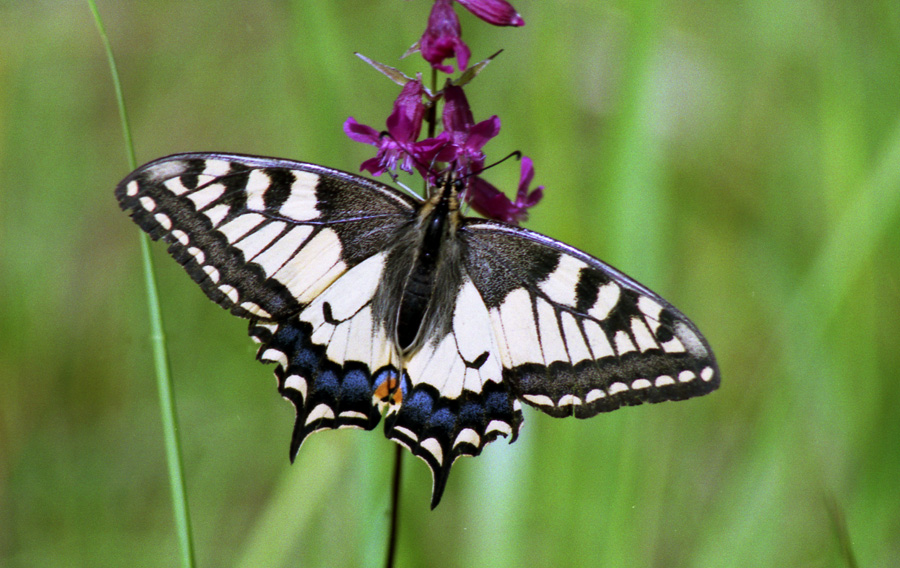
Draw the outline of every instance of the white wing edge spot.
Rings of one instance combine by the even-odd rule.
[[[665,375],[660,375],[655,381],[655,385],[657,388],[670,385],[675,384],[675,380],[671,376]]]
[[[261,356],[260,355],[260,360],[264,362],[272,362],[279,363],[283,367],[287,367],[288,361],[286,354],[278,350],[270,348],[263,352]],[[287,380],[285,384],[287,385]]]
[[[257,316],[267,318],[272,317],[269,313],[254,302],[247,301],[240,304],[240,307],[253,314]]]
[[[492,420],[488,425],[484,433],[488,434],[494,432],[499,432],[504,434],[508,436],[512,434],[512,427],[507,423],[500,420]]]
[[[212,282],[217,283],[220,278],[220,274],[218,270],[214,266],[206,265],[202,267],[204,271],[208,276]]]
[[[585,401],[586,403],[590,403],[596,400],[606,397],[606,393],[600,389],[593,389],[586,394]]]
[[[205,256],[204,252],[200,249],[196,247],[191,247],[186,250],[190,255],[194,257],[195,261],[199,264],[204,264],[205,260]]]
[[[631,388],[635,390],[643,389],[651,387],[652,385],[650,381],[646,379],[637,379],[631,383]]]
[[[679,382],[685,383],[693,380],[696,378],[696,374],[693,371],[686,370],[679,373],[678,378]]]
[[[418,441],[418,437],[415,433],[408,429],[404,427],[400,426],[394,426],[393,430],[402,434],[415,441]]]
[[[521,397],[531,403],[540,406],[554,406],[553,400],[544,395],[539,395],[525,394]]]
[[[476,431],[470,428],[466,428],[461,431],[456,438],[453,444],[454,448],[463,443],[471,444],[477,448],[480,444],[480,437]]]
[[[136,195],[139,191],[139,187],[137,181],[133,180],[127,184],[126,189],[126,195],[132,197]]]
[[[273,335],[275,334],[278,328],[277,324],[261,323],[257,323],[256,326],[267,330]],[[262,343],[262,340],[256,335],[252,333],[251,338],[255,343]]]
[[[715,373],[712,367],[705,367],[701,372],[701,377],[704,381],[709,382],[713,378]]]
[[[304,425],[308,425],[317,420],[322,419],[334,419],[334,411],[326,404],[323,403],[318,405],[309,413]]]
[[[368,416],[362,412],[349,410],[340,413],[338,418],[357,418],[367,420]],[[359,427],[355,425],[345,424],[347,425],[341,425],[341,428],[350,427]]]
[[[559,407],[572,405],[577,406],[583,403],[581,399],[571,394],[566,394],[561,397],[557,405]]]
[[[172,230],[171,234],[176,240],[184,246],[188,245],[190,241],[188,235],[183,231],[177,229],[173,231]]]
[[[239,301],[239,295],[237,290],[233,286],[226,284],[219,286],[219,290],[234,303],[237,304]]]
[[[630,388],[625,383],[619,382],[615,382],[610,385],[608,390],[610,395],[614,395],[626,391]]]
[[[441,446],[439,442],[436,438],[429,438],[420,442],[420,446],[434,456],[434,457],[439,464],[442,464],[443,460],[443,452]]]
[[[156,207],[156,203],[152,198],[144,196],[139,199],[141,206],[147,211],[153,211]]]
[[[305,401],[308,387],[307,381],[302,377],[293,373],[285,379],[284,387],[294,390],[300,393]],[[270,349],[263,356],[264,359],[270,350],[271,351],[278,353],[282,358],[276,361],[284,361],[281,366],[285,366],[287,360],[283,353]]]

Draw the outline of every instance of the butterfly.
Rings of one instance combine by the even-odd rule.
[[[553,416],[585,418],[623,406],[687,399],[716,390],[721,378],[712,349],[694,324],[660,296],[598,259],[549,237],[497,221],[466,217],[460,212],[460,183],[445,183],[426,199],[413,197],[374,180],[317,165],[275,158],[215,153],[193,153],[168,156],[143,165],[125,178],[114,191],[120,205],[152,239],[160,239],[211,300],[250,322],[249,333],[260,345],[256,359],[274,364],[279,393],[297,408],[290,450],[292,462],[307,436],[320,430],[350,427],[372,430],[384,418],[385,435],[425,461],[433,473],[432,509],[440,502],[452,464],[461,456],[475,456],[501,435],[515,441],[523,420],[522,402]]]

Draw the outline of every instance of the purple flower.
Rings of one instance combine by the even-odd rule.
[[[434,68],[449,74],[453,72],[453,66],[443,64],[444,59],[456,57],[460,71],[466,68],[470,55],[470,51],[467,45],[461,40],[461,27],[457,16],[452,7],[452,0],[436,0],[429,15],[428,24],[422,37],[418,43],[418,47],[424,59],[431,64]]]
[[[515,202],[513,202],[495,187],[491,184],[477,176],[471,179],[465,194],[465,200],[478,212],[486,217],[510,223],[517,224],[527,219],[527,209],[537,204],[543,196],[543,186],[539,186],[530,192],[529,188],[534,176],[534,170],[532,160],[526,156],[521,159],[521,175]]]
[[[500,127],[500,119],[495,115],[488,119],[476,124],[462,88],[448,84],[444,90],[444,105],[442,118],[445,134],[449,135],[449,142],[453,149],[453,156],[448,158],[443,161],[454,161],[458,175],[462,177],[472,173],[478,173],[484,166],[484,156],[482,149],[485,144],[499,133]]]
[[[516,11],[513,6],[504,0],[456,0],[473,14],[488,23],[498,26],[522,26],[526,23]]]
[[[410,51],[420,50],[423,57],[434,68],[449,74],[453,72],[453,66],[444,64],[444,59],[456,58],[460,70],[466,70],[471,51],[461,38],[461,28],[459,20],[452,6],[452,0],[435,0],[431,11],[426,29],[421,38]],[[522,26],[525,22],[512,6],[504,0],[456,0],[474,15],[491,24],[499,26]]]
[[[360,169],[370,171],[375,177],[388,170],[396,170],[399,162],[399,168],[411,173],[416,165],[418,154],[431,148],[431,139],[419,142],[415,142],[420,134],[425,108],[421,98],[425,91],[419,79],[407,82],[394,104],[393,111],[386,121],[387,136],[369,126],[358,123],[352,116],[344,122],[344,132],[355,141],[370,144],[379,148],[376,156],[362,163]]]

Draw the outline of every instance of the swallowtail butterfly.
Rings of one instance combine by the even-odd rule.
[[[279,392],[295,406],[297,414],[290,449],[291,460],[311,432],[342,427],[374,429],[384,415],[386,435],[425,461],[433,472],[432,508],[439,503],[453,461],[462,455],[475,456],[500,435],[515,440],[523,419],[522,402],[556,417],[586,418],[624,406],[690,398],[716,390],[720,379],[714,355],[695,325],[661,297],[610,266],[570,246],[531,231],[495,221],[462,216],[456,186],[450,182],[427,200],[417,199],[370,179],[317,165],[281,159],[228,154],[194,153],[169,156],[146,164],[127,176],[115,190],[120,205],[149,236],[169,243],[168,250],[213,301],[250,322],[249,333],[259,343],[258,360],[274,363]]]

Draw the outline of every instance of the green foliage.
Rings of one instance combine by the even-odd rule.
[[[499,30],[460,14],[475,61],[506,49],[467,89],[477,120],[500,114],[504,130],[487,148],[496,159],[517,148],[532,157],[547,196],[527,225],[606,259],[662,294],[696,321],[716,350],[724,376],[721,390],[703,399],[626,409],[586,421],[557,420],[530,410],[516,445],[492,444],[483,456],[457,464],[440,508],[429,512],[430,475],[418,460],[405,459],[398,566],[889,566],[900,559],[900,502],[895,497],[900,461],[900,348],[900,30],[897,9],[889,2],[546,2],[517,1],[527,26]],[[169,566],[179,559],[148,332],[137,228],[118,210],[111,189],[129,171],[107,62],[87,4],[21,2],[0,4],[0,565],[90,565]],[[375,125],[386,116],[398,88],[353,56],[355,50],[411,74],[421,69],[416,58],[396,59],[422,33],[427,1],[160,2],[98,2],[118,61],[139,163],[173,152],[215,150],[285,156],[354,171],[371,150],[345,138],[340,125],[348,115]],[[198,565],[378,566],[382,563],[393,448],[380,432],[343,431],[313,435],[291,467],[286,459],[293,411],[276,396],[271,371],[257,363],[244,324],[210,303],[159,245],[153,245],[175,386]],[[497,185],[515,188],[518,168],[502,166],[491,172]]]

